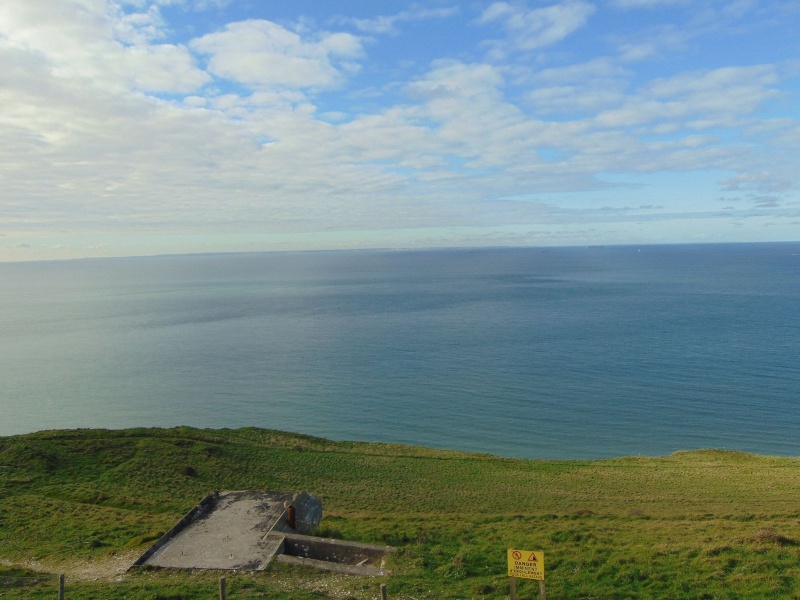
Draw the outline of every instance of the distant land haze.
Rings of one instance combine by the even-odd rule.
[[[765,454],[800,455],[797,433],[800,429],[800,243],[620,247],[227,254],[0,264],[0,436],[56,428],[190,425],[210,428],[253,426],[294,431],[331,438],[395,442],[533,458],[594,458],[641,454],[656,455],[700,447],[728,448]]]

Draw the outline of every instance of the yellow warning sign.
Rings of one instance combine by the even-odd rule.
[[[518,550],[509,549],[507,552],[508,556],[508,576],[525,579],[544,580],[544,553],[540,551]]]

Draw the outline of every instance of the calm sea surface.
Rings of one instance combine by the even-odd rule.
[[[800,243],[592,248],[303,253],[192,256],[0,264],[0,436],[55,428],[189,425],[214,428],[252,426],[289,430],[337,439],[397,442],[532,458],[594,458],[636,454],[657,455],[701,447],[730,448],[766,454],[800,455]]]

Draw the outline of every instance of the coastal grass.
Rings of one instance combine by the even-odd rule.
[[[203,430],[182,427],[170,429],[86,430],[56,431],[0,438],[0,597],[51,598],[55,573],[67,573],[69,599],[94,598],[190,599],[215,597],[219,572],[147,570],[124,573],[127,566],[206,494],[214,490],[307,490],[321,498],[325,513],[318,535],[396,546],[388,577],[373,579],[333,574],[277,563],[260,573],[227,573],[229,598],[378,598],[380,582],[387,584],[391,598],[507,598],[506,548],[544,550],[548,598],[651,598],[696,599],[800,598],[800,459],[758,456],[729,451],[701,450],[660,457],[632,457],[594,461],[521,460],[386,444],[339,442],[263,429]],[[520,598],[537,596],[538,583],[520,582]]]

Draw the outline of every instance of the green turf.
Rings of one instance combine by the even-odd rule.
[[[507,598],[506,548],[544,550],[548,598],[654,598],[691,599],[800,598],[800,460],[721,451],[696,451],[655,458],[640,457],[598,461],[527,461],[392,445],[338,442],[260,429],[216,430],[160,429],[59,431],[0,438],[0,566],[0,597],[51,598],[56,579],[36,572],[67,574],[67,598],[199,599],[215,597],[220,573],[149,571],[114,576],[108,565],[132,560],[210,491],[250,489],[312,492],[323,500],[324,514],[320,535],[397,546],[389,577],[374,579],[329,574],[294,566],[274,565],[262,573],[227,573],[229,598],[375,598],[385,582],[391,598]],[[538,597],[538,583],[521,582],[520,598]]]

